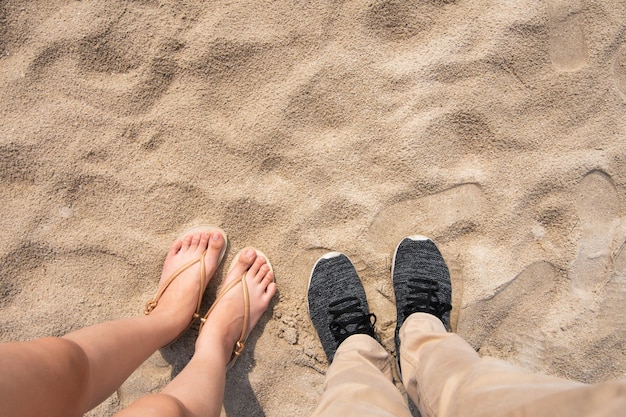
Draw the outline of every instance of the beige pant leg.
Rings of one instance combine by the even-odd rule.
[[[417,313],[407,318],[400,331],[401,346],[400,351],[403,382],[408,393],[420,410],[422,417],[521,416],[527,417],[548,416],[622,416],[626,408],[626,380],[590,385],[543,375],[528,373],[501,360],[487,357],[481,358],[464,340],[454,333],[447,333],[441,321],[429,314]]]
[[[337,417],[361,416],[411,417],[410,413],[402,395],[392,381],[391,364],[389,354],[379,343],[369,336],[358,334],[349,337],[340,345],[328,370],[323,393],[314,416],[328,416]]]

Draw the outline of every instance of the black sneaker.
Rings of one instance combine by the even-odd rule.
[[[451,282],[448,268],[441,254],[434,243],[427,237],[417,235],[404,238],[397,247],[394,256],[392,267],[392,279],[396,302],[397,316],[395,335],[395,343],[398,369],[400,373],[400,348],[399,331],[407,317],[416,312],[422,312],[434,315],[442,321],[446,329],[449,330],[451,303]]]
[[[333,360],[337,348],[345,339],[354,334],[366,334],[378,340],[374,330],[376,319],[375,315],[370,313],[364,289],[355,269],[348,257],[338,252],[330,252],[319,259],[314,266],[311,273],[308,290],[308,306],[311,319],[320,339],[329,362]]]

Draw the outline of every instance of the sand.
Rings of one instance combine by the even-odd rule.
[[[453,327],[483,355],[500,357],[529,370],[589,382],[626,377],[626,22],[626,4],[616,1],[349,1],[265,2],[249,1],[5,1],[0,4],[0,341],[14,341],[61,334],[95,323],[140,314],[144,303],[153,296],[164,256],[172,240],[191,225],[209,222],[225,228],[231,240],[225,263],[241,248],[252,244],[266,253],[275,267],[279,294],[250,339],[248,349],[228,377],[223,415],[287,416],[311,414],[321,393],[327,362],[307,314],[306,289],[310,270],[317,257],[329,250],[345,251],[358,266],[384,345],[392,352],[395,311],[390,280],[390,258],[401,237],[417,233],[433,237],[450,265],[454,283]],[[89,416],[109,415],[142,395],[160,390],[192,354],[195,328],[182,340],[154,354],[119,390]],[[206,310],[224,273],[222,268],[206,292]]]

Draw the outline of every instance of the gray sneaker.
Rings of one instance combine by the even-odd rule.
[[[354,334],[366,334],[378,340],[374,330],[374,326],[376,319],[375,315],[370,313],[364,289],[356,271],[352,263],[346,255],[338,252],[330,252],[319,259],[314,266],[311,273],[308,290],[308,306],[311,319],[320,339],[329,362],[333,360],[337,348],[345,339]]]
[[[397,247],[394,256],[392,267],[392,279],[396,303],[397,317],[395,333],[395,343],[398,369],[400,373],[400,348],[399,331],[407,317],[416,312],[422,312],[434,315],[442,321],[445,327],[449,330],[449,325],[451,305],[451,282],[448,268],[441,254],[434,243],[427,237],[415,235],[403,239]]]

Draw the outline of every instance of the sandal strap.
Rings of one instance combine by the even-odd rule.
[[[182,273],[192,266],[199,262],[201,267],[200,276],[200,289],[204,288],[206,277],[206,266],[204,261],[207,251],[206,249],[199,257],[194,260],[192,260],[178,268],[165,282],[163,286],[159,289],[155,297],[146,303],[144,311],[144,315],[149,315],[158,304],[161,297],[172,282],[176,278]],[[198,297],[196,310],[192,318],[196,318],[200,317],[199,312],[204,291],[200,290]]]
[[[232,363],[234,358],[241,355],[245,347],[245,343],[247,339],[247,335],[246,335],[249,323],[250,311],[249,291],[245,277],[247,273],[247,270],[238,278],[234,280],[220,290],[213,304],[209,310],[201,320],[200,331],[201,331],[207,319],[220,300],[234,287],[241,282],[242,286],[244,301],[244,313],[242,329],[239,339],[235,344],[230,363]]]

